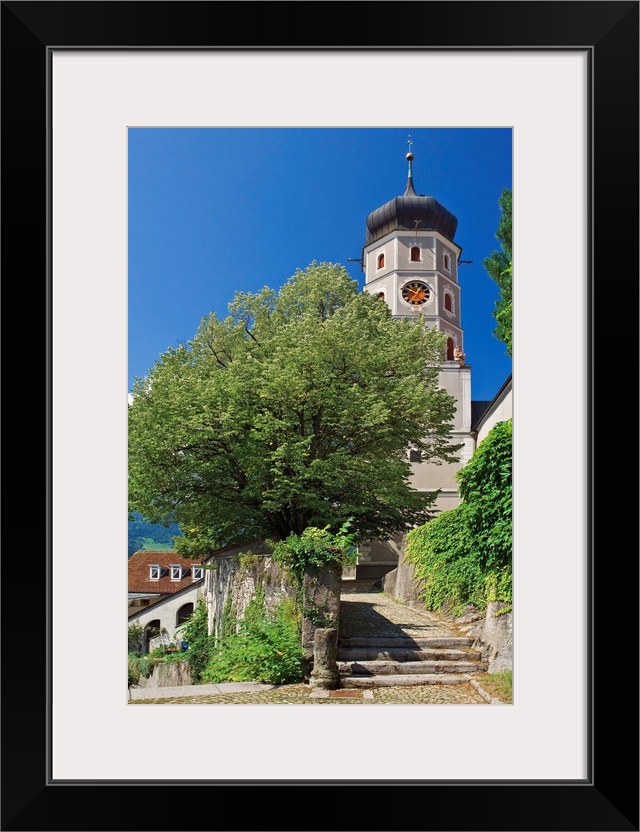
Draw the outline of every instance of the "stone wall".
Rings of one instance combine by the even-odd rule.
[[[154,665],[148,678],[144,678],[141,676],[136,687],[143,688],[174,687],[173,686],[192,685],[189,669],[189,665],[187,661],[174,661],[176,662],[165,663]]]
[[[493,602],[488,605],[486,611],[482,612],[470,605],[458,616],[448,616],[443,610],[438,613],[445,618],[449,618],[463,632],[474,639],[474,647],[482,652],[482,660],[488,662],[488,673],[496,673],[512,668],[512,612],[499,614],[507,606],[503,603]],[[415,609],[424,610],[424,603],[418,598],[423,584],[414,578],[414,565],[403,560],[397,568],[383,576],[381,583],[383,591],[391,597]]]
[[[264,590],[266,609],[272,609],[285,597],[296,598],[296,589],[284,571],[271,557],[271,550],[263,544],[254,544],[219,555],[212,556],[207,562],[209,576],[207,580],[205,596],[208,610],[209,634],[219,634],[222,628],[224,613],[231,606],[236,620],[241,620],[248,604],[259,586]],[[309,570],[304,581],[304,596],[302,600],[302,646],[305,652],[305,663],[312,662],[315,631],[319,627],[329,627],[338,628],[341,584],[341,570],[329,567],[318,570]]]
[[[401,560],[398,566],[382,578],[382,587],[384,592],[397,600],[410,606],[416,609],[424,609],[424,605],[419,596],[423,583],[414,578],[414,565]]]
[[[254,595],[258,586],[263,586],[266,609],[271,609],[285,597],[295,598],[295,590],[288,582],[283,570],[278,566],[270,555],[270,550],[262,544],[239,548],[235,551],[212,557],[206,564],[215,568],[205,570],[209,573],[205,595],[208,610],[209,634],[218,634],[221,630],[224,611],[231,603],[236,620],[241,620],[248,604]]]
[[[472,606],[467,607],[461,614],[452,619],[463,632],[474,639],[474,647],[481,650],[482,660],[488,662],[488,673],[498,673],[502,671],[512,669],[513,661],[512,628],[512,613],[500,613],[508,606],[501,602],[490,602],[485,612],[481,612]]]

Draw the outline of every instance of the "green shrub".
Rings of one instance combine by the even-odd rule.
[[[275,684],[297,683],[303,679],[302,652],[300,634],[300,617],[293,599],[284,599],[271,612],[265,609],[264,591],[260,587],[247,606],[244,617],[236,628],[228,628],[214,648],[202,677],[202,682],[219,683],[230,681],[257,681]]]
[[[298,588],[302,587],[305,575],[309,569],[321,569],[331,564],[340,567],[356,565],[357,560],[357,549],[354,543],[356,531],[349,531],[352,523],[352,517],[342,524],[337,533],[331,533],[329,525],[323,528],[308,527],[299,535],[292,533],[284,540],[271,542],[273,559],[292,576]]]
[[[128,662],[128,688],[130,688],[138,685],[140,680],[140,675],[136,667],[130,662]]]
[[[181,639],[189,643],[189,650],[177,656],[188,661],[191,679],[194,684],[202,682],[202,674],[207,665],[213,646],[213,640],[208,634],[208,613],[206,604],[203,598],[200,597],[191,615],[187,620],[181,630]]]
[[[422,582],[421,596],[426,608],[434,610],[444,608],[455,614],[470,603],[482,611],[490,601],[503,601],[510,605],[512,600],[512,423],[509,419],[494,426],[465,467],[457,474],[462,502],[457,508],[444,512],[429,522],[408,533],[405,559],[415,565],[415,577]]]
[[[128,661],[128,668],[129,678],[137,678],[134,684],[138,684],[140,677],[145,678],[149,678],[154,663],[148,655],[138,656],[134,654],[129,654]]]
[[[144,628],[139,623],[135,622],[128,626],[128,653],[138,655],[138,656],[142,654],[144,649]]]

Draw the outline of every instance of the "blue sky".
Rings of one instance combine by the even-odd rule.
[[[459,219],[454,241],[462,248],[461,259],[473,262],[459,268],[466,362],[472,366],[472,399],[490,400],[512,370],[504,345],[492,334],[495,324],[492,312],[499,291],[481,264],[499,244],[495,236],[500,214],[497,200],[503,188],[512,188],[512,131],[507,128],[453,128],[417,129],[408,124],[407,128],[129,128],[128,138],[128,390],[137,376],[145,377],[161,353],[193,338],[202,318],[212,312],[224,317],[236,291],[259,291],[264,285],[277,289],[299,268],[304,270],[312,261],[340,263],[364,286],[360,262],[367,214],[404,191],[407,177],[407,139],[412,140],[414,186],[418,193],[433,196]]]

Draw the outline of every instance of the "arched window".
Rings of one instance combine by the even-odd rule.
[[[377,293],[377,298],[383,300],[385,300],[385,293],[382,291]]]
[[[382,253],[378,255],[377,262],[377,268],[380,269],[384,268],[385,262],[385,257],[384,253]]]
[[[444,306],[445,310],[452,311],[452,301],[450,293],[446,293],[444,297]]]
[[[450,271],[451,267],[451,263],[449,254],[445,252],[443,256],[444,268],[448,271]]]
[[[447,338],[447,360],[454,360],[454,343],[452,338]]]
[[[193,603],[186,603],[179,608],[177,612],[176,619],[176,627],[181,625],[190,617],[193,612],[194,607]]]
[[[410,253],[410,260],[413,262],[420,262],[420,246],[412,246]]]

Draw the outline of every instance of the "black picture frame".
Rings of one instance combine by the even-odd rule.
[[[2,655],[2,830],[15,830],[453,830],[638,831],[638,570],[637,511],[624,471],[634,471],[637,395],[638,179],[638,2],[288,2],[2,2],[2,266],[11,311],[18,296],[25,314],[3,364],[14,396],[9,404],[12,457],[4,525],[11,543],[2,559],[4,640]],[[49,780],[51,683],[50,627],[51,513],[51,238],[49,150],[50,112],[50,58],[52,49],[190,49],[223,47],[249,49],[434,49],[585,50],[590,57],[591,111],[589,206],[590,229],[589,296],[589,515],[589,773],[585,782],[543,781],[406,782],[343,780],[242,782],[126,781],[59,783]],[[335,738],[353,758],[357,772],[358,737]],[[540,645],[540,685],[561,686],[562,680],[545,678],[544,645]],[[478,736],[460,754],[481,754],[484,737]],[[42,536],[32,540],[33,516],[41,517]],[[509,737],[492,737],[510,754]],[[24,432],[29,419],[38,427]]]

